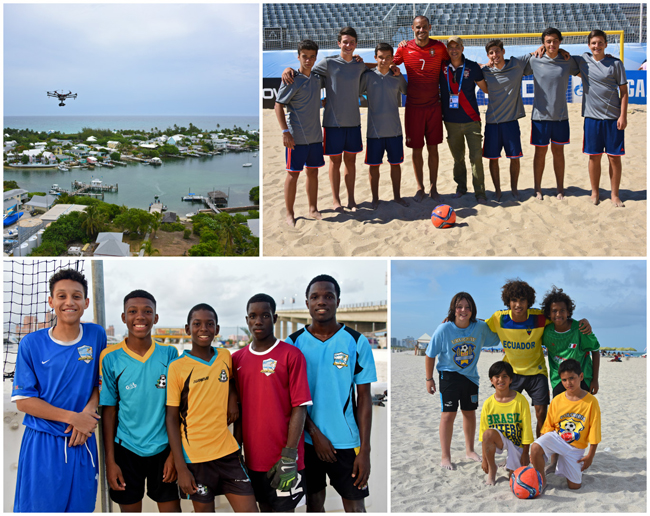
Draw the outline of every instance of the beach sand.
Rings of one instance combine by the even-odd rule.
[[[458,199],[451,199],[457,186],[453,180],[453,161],[446,142],[439,146],[438,191],[443,195],[436,201],[429,198],[418,204],[412,198],[416,190],[410,150],[405,148],[405,160],[402,166],[401,193],[411,206],[406,208],[388,200],[392,198],[389,167],[386,163],[380,167],[380,207],[374,211],[370,209],[371,194],[368,179],[368,167],[363,164],[365,152],[357,156],[355,196],[360,209],[356,212],[338,213],[332,210],[332,200],[328,174],[328,159],[319,173],[319,208],[324,216],[322,221],[307,218],[304,171],[299,181],[295,210],[297,221],[295,229],[286,225],[284,203],[285,155],[278,123],[272,110],[263,111],[263,255],[271,256],[646,256],[646,203],[647,167],[646,106],[630,105],[620,194],[626,208],[615,208],[609,200],[610,191],[607,158],[603,157],[600,196],[603,201],[596,207],[590,201],[590,186],[587,166],[588,158],[582,152],[583,121],[580,104],[569,104],[572,143],[566,146],[565,200],[555,199],[555,178],[549,149],[542,183],[543,201],[534,199],[532,168],[534,149],[530,144],[530,106],[526,106],[527,116],[520,120],[523,155],[519,180],[520,201],[514,201],[510,193],[509,160],[500,159],[502,200],[496,203],[487,161],[483,159],[488,205],[477,205],[471,185],[471,169],[467,160],[469,193]],[[437,230],[430,221],[431,211],[439,204],[450,204],[458,214],[455,228]],[[361,108],[362,132],[365,146],[366,108]],[[346,205],[347,195],[341,180],[341,201]],[[425,188],[429,189],[428,170],[425,164]],[[485,107],[480,109],[484,121]],[[399,111],[403,122],[404,108]]]
[[[571,513],[590,512],[646,512],[647,430],[647,375],[645,358],[629,358],[620,363],[612,363],[605,358],[601,359],[598,399],[601,409],[601,440],[591,467],[584,473],[582,489],[574,491],[569,490],[563,477],[549,475],[547,491],[537,500],[519,500],[510,491],[505,468],[499,468],[496,486],[486,486],[481,464],[466,460],[461,415],[456,416],[451,449],[456,471],[443,470],[439,465],[441,458],[438,428],[440,419],[440,397],[426,393],[424,357],[416,357],[410,352],[391,354],[391,479],[391,512],[534,512],[538,513],[555,512]],[[482,353],[478,365],[480,377],[479,406],[494,392],[487,377],[488,366],[504,357],[502,353]],[[478,440],[480,408],[477,412],[477,435],[474,449],[481,455],[481,446]],[[531,408],[533,430],[536,424],[535,411]],[[434,374],[438,385],[438,371]]]

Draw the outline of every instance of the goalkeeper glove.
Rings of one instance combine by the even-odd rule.
[[[281,453],[281,457],[267,473],[267,478],[271,479],[270,487],[285,492],[291,490],[296,484],[298,480],[297,471],[297,449],[283,448]]]

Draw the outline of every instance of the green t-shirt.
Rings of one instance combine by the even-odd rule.
[[[572,320],[571,327],[568,331],[560,333],[555,330],[554,324],[549,324],[545,329],[543,335],[543,345],[547,348],[549,367],[549,377],[552,389],[556,387],[561,381],[558,372],[558,368],[561,363],[568,359],[574,359],[579,362],[583,372],[585,382],[588,386],[593,378],[593,365],[590,353],[599,349],[599,344],[594,334],[586,335],[582,334],[578,329],[579,325],[578,321]]]

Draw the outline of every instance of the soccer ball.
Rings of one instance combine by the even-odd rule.
[[[456,215],[452,207],[448,205],[438,205],[433,211],[431,217],[432,222],[435,227],[441,229],[450,227],[455,223],[456,219]]]
[[[469,350],[469,347],[466,345],[462,345],[460,348],[460,354],[463,355],[467,355]]]
[[[540,473],[531,465],[520,467],[513,472],[510,479],[510,486],[513,493],[517,498],[524,499],[532,499],[537,497],[540,495],[542,484],[542,479]]]

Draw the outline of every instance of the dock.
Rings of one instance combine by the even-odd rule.
[[[81,182],[81,181],[74,180],[72,183],[72,187],[73,191],[72,195],[77,195],[81,194],[86,191],[90,190],[91,191],[113,192],[118,192],[118,184],[112,185],[104,185],[101,181],[97,180],[93,180],[90,184]]]

